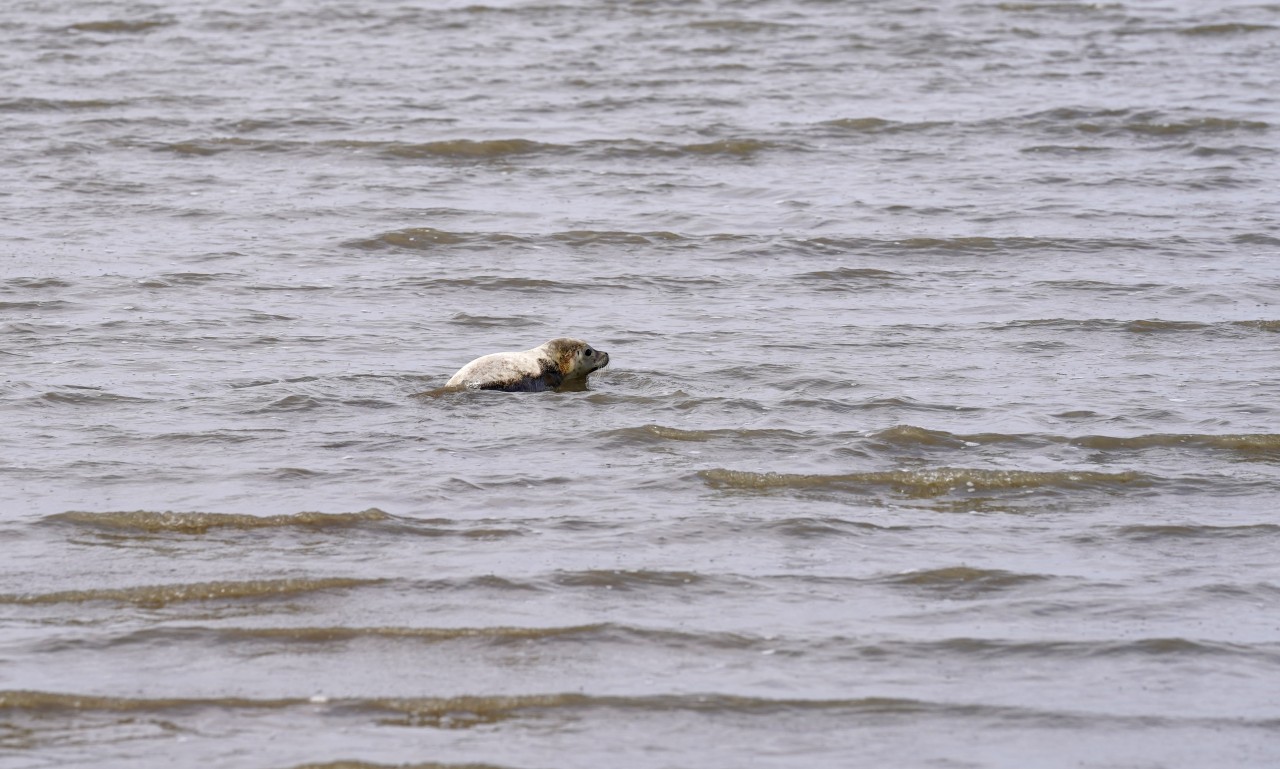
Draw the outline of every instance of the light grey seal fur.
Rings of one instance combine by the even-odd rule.
[[[559,389],[567,385],[584,385],[587,375],[609,364],[608,354],[593,347],[584,341],[570,338],[555,338],[529,351],[498,353],[482,356],[464,366],[446,382],[446,389],[466,389],[499,390],[511,392],[529,392]]]

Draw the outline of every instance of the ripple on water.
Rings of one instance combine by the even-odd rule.
[[[656,424],[649,424],[637,427],[612,429],[598,434],[600,437],[615,441],[620,445],[659,445],[672,442],[681,443],[702,443],[720,441],[742,442],[765,441],[802,441],[811,436],[796,431],[784,429],[750,429],[730,428],[699,430],[691,430],[668,427]]]
[[[898,425],[869,434],[866,438],[872,445],[882,448],[929,450],[952,450],[978,446],[990,446],[1028,450],[1046,446],[1063,445],[1115,453],[1135,453],[1168,449],[1233,453],[1245,458],[1267,459],[1280,457],[1280,434],[1265,433],[1245,434],[1206,434],[1192,433],[1148,434],[1132,436],[1031,434],[976,433],[960,434],[908,425]]]
[[[265,515],[201,512],[146,511],[96,512],[73,511],[46,516],[43,523],[67,526],[119,536],[168,534],[185,535],[203,535],[212,532],[253,532],[266,529],[288,531],[331,532],[336,536],[351,537],[353,533],[390,534],[398,536],[447,537],[486,539],[521,535],[525,530],[500,520],[487,519],[463,521],[440,518],[413,518],[394,516],[375,507],[359,512],[345,513],[304,512],[291,514]]]
[[[1139,524],[1117,527],[1113,533],[1128,540],[1142,543],[1196,540],[1212,541],[1217,540],[1242,539],[1256,542],[1261,539],[1268,541],[1280,535],[1280,525],[1270,524],[1216,525],[1197,524]]]
[[[923,469],[907,469],[837,474],[798,474],[740,471],[719,468],[701,471],[697,474],[712,488],[756,491],[834,488],[865,492],[886,487],[907,497],[937,497],[974,488],[982,491],[1096,489],[1120,492],[1148,488],[1158,483],[1160,479],[1140,472],[1054,471],[994,470],[989,469],[943,467]]]
[[[232,601],[288,598],[311,593],[339,590],[379,584],[381,579],[334,578],[302,578],[151,585],[117,588],[91,588],[35,594],[16,594],[0,595],[0,604],[32,606],[69,603],[104,602],[133,605],[145,608],[159,608],[176,603],[216,601]]]
[[[856,536],[864,536],[869,533],[881,531],[901,531],[910,530],[911,526],[886,526],[865,521],[853,520],[832,516],[805,516],[801,517],[790,517],[763,524],[763,529],[788,537],[803,539],[823,539]]]
[[[1275,726],[1275,719],[1259,718],[1236,720],[1171,716],[1158,718],[1144,714],[1128,717],[1107,713],[1090,713],[960,702],[947,702],[877,696],[840,699],[775,698],[712,693],[617,696],[570,693],[482,696],[375,698],[332,697],[256,699],[232,697],[210,698],[127,698],[29,691],[0,691],[0,707],[25,717],[40,713],[143,713],[158,717],[177,717],[193,711],[276,710],[302,708],[352,723],[367,722],[398,726],[461,729],[497,724],[514,719],[563,719],[575,723],[587,718],[691,717],[716,718],[749,716],[763,718],[796,717],[823,722],[874,717],[881,725],[889,719],[918,721],[922,718],[974,724],[1050,723],[1075,729],[1123,726],[1133,727],[1220,726],[1229,723],[1237,727],[1266,728]]]
[[[1067,764],[1251,767],[1276,764],[1276,487],[1280,470],[1275,203],[1277,10],[1264,4],[1037,2],[466,2],[452,3],[213,3],[173,16],[154,3],[9,3],[3,59],[22,81],[1,100],[6,247],[0,282],[0,561],[0,744],[32,765],[210,765],[253,754],[262,766],[373,769],[436,760],[447,766],[798,766],[1033,765],[1048,754]],[[617,354],[586,392],[530,398],[466,394],[410,401],[480,353],[525,348],[561,333],[585,337]]]
[[[109,408],[122,404],[155,402],[155,399],[113,393],[94,387],[75,387],[60,391],[53,391],[45,393],[39,397],[46,403],[56,405],[87,406]]]
[[[879,580],[882,584],[916,589],[955,598],[960,597],[976,598],[1038,584],[1054,581],[1061,582],[1060,578],[1039,574],[1020,573],[997,569],[984,569],[965,566],[956,566],[936,569],[913,571],[884,577]]]
[[[54,524],[63,524],[109,532],[168,533],[201,534],[218,529],[252,530],[266,528],[292,528],[323,529],[357,527],[394,521],[395,517],[375,508],[355,513],[330,513],[308,512],[286,515],[257,516],[244,514],[227,514],[223,513],[130,511],[126,512],[85,512],[75,511],[47,516],[44,521]]]

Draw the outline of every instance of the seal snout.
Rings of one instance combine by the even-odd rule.
[[[609,364],[609,354],[599,349],[593,349],[588,348],[585,361],[587,373],[595,372],[603,368]]]

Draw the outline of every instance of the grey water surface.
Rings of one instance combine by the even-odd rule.
[[[539,1],[54,0],[7,4],[0,17],[0,768],[23,767],[906,767],[1268,767],[1280,762],[1280,4],[1260,2]],[[541,394],[455,393],[421,399],[474,356],[533,347],[554,336],[580,336],[612,356],[583,391]]]

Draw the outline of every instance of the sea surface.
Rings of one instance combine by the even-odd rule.
[[[1245,769],[1280,766],[1280,5],[1273,2],[898,2],[891,0],[369,0],[18,0],[0,13],[0,768],[640,768]],[[536,394],[467,392],[425,397],[472,357],[578,336],[612,357],[583,390]]]

